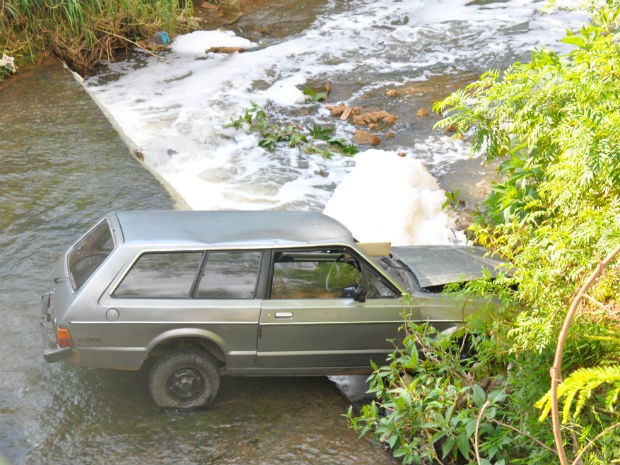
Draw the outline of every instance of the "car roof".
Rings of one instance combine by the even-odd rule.
[[[354,244],[354,240],[349,230],[335,219],[320,213],[303,211],[188,211],[174,210],[166,211],[127,211],[113,212],[108,216],[117,218],[125,242],[143,242],[171,244],[201,244],[242,247],[253,246],[302,245],[331,243],[338,244]]]

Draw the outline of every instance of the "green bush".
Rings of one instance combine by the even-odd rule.
[[[620,244],[620,39],[618,28],[620,3],[610,2],[592,9],[592,21],[577,31],[568,32],[563,41],[573,49],[562,55],[549,50],[535,50],[529,63],[516,63],[503,72],[493,70],[434,106],[443,116],[437,127],[456,126],[471,142],[472,150],[500,163],[499,178],[469,231],[474,241],[497,252],[514,266],[513,280],[495,283],[504,291],[504,307],[521,310],[500,312],[495,319],[468,323],[479,334],[475,364],[463,368],[428,339],[419,340],[440,356],[436,366],[421,365],[407,366],[407,352],[396,351],[388,367],[377,368],[371,379],[378,401],[363,409],[359,418],[349,414],[353,426],[364,432],[372,431],[410,464],[426,459],[451,463],[476,463],[471,456],[471,421],[481,409],[473,397],[475,386],[481,386],[489,399],[494,391],[507,394],[491,416],[481,416],[502,439],[509,433],[496,425],[510,425],[514,443],[506,444],[500,439],[496,454],[486,460],[516,464],[557,464],[550,422],[535,405],[548,408],[549,376],[560,328],[575,293],[604,257]],[[558,388],[564,416],[564,447],[585,464],[608,464],[620,461],[618,400],[620,353],[608,336],[620,332],[620,266],[616,258],[582,302],[563,351],[564,383]],[[486,288],[473,283],[461,291],[475,295]],[[497,444],[493,436],[480,436],[481,451],[487,442]],[[438,442],[439,434],[455,442]],[[480,366],[488,367],[483,377]],[[467,435],[470,449],[464,446]]]
[[[488,360],[483,364],[477,351],[482,345],[495,344],[488,335],[461,331],[451,334],[440,333],[430,326],[407,323],[402,345],[389,357],[389,365],[375,368],[369,379],[371,392],[376,396],[376,400],[362,407],[357,416],[351,407],[347,414],[351,426],[362,434],[372,432],[377,439],[390,447],[394,456],[402,459],[404,464],[437,463],[476,463],[476,442],[481,465],[516,463],[520,448],[516,432],[505,425],[511,414],[507,409],[511,404],[510,396],[505,389],[505,365],[495,360],[495,366],[491,371]]]
[[[488,160],[503,160],[500,170],[501,180],[495,183],[482,213],[472,230],[476,241],[497,251],[517,266],[521,299],[530,309],[522,314],[515,333],[524,348],[541,349],[553,343],[554,330],[562,320],[557,318],[557,309],[566,307],[568,300],[580,282],[606,253],[620,243],[620,92],[620,81],[616,75],[620,65],[620,51],[616,36],[617,8],[606,8],[597,12],[592,23],[574,34],[569,32],[564,41],[577,47],[568,54],[559,55],[547,50],[534,51],[530,64],[516,63],[503,73],[495,71],[483,75],[480,80],[455,93],[435,106],[444,116],[438,127],[454,124],[464,132],[471,131],[472,150],[484,153]],[[599,286],[597,298],[604,303],[617,298],[619,286],[618,274],[610,273]]]

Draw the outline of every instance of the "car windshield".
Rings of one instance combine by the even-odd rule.
[[[92,229],[71,248],[68,254],[68,268],[73,290],[79,290],[83,285],[110,254],[114,248],[114,243],[111,230],[107,220],[103,220]]]
[[[387,256],[376,256],[371,257],[372,261],[382,269],[403,288],[409,290],[418,288],[416,279],[407,267],[399,261]]]

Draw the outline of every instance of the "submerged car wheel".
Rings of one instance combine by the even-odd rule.
[[[156,360],[151,368],[149,375],[149,390],[154,403],[161,408],[193,409],[204,407],[212,403],[216,396],[219,388],[219,376],[215,362],[206,352],[196,349],[179,349],[163,355]]]

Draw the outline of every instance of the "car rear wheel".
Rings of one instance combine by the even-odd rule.
[[[198,349],[178,349],[167,353],[157,358],[150,369],[148,385],[151,396],[155,404],[161,408],[194,409],[205,407],[213,402],[219,389],[220,379],[216,364],[206,352]]]

